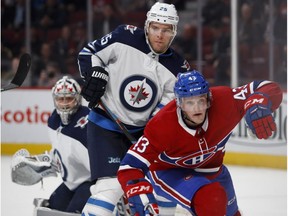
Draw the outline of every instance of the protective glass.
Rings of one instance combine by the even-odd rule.
[[[209,108],[209,104],[210,104],[208,101],[207,94],[203,94],[203,95],[188,97],[186,97],[180,98],[180,107],[183,111],[188,112],[200,112],[204,111]]]

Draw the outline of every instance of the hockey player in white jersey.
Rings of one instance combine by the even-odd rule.
[[[82,97],[80,94],[81,89],[78,83],[73,79],[65,76],[58,81],[52,89],[52,94],[55,108],[48,120],[48,127],[49,135],[52,146],[51,152],[38,155],[30,155],[27,150],[22,149],[15,153],[12,160],[12,181],[19,184],[26,185],[32,185],[42,180],[42,178],[49,176],[56,176],[59,172],[64,182],[53,192],[48,200],[36,199],[35,216],[51,215],[55,216],[74,215],[80,215],[81,211],[90,195],[90,186],[96,183],[91,180],[88,152],[86,146],[87,141],[86,136],[89,108],[81,105]],[[71,214],[66,213],[71,211]]]
[[[156,2],[148,12],[144,30],[131,25],[121,25],[109,34],[87,44],[80,52],[78,56],[78,62],[80,73],[84,81],[84,85],[81,93],[92,109],[89,115],[87,145],[90,158],[91,178],[98,181],[92,188],[92,194],[84,208],[82,215],[110,216],[117,202],[123,193],[116,176],[121,160],[131,145],[131,140],[127,139],[119,127],[107,114],[101,105],[105,104],[111,111],[126,127],[133,136],[137,139],[142,135],[143,129],[150,118],[165,105],[174,98],[173,89],[176,73],[187,71],[189,65],[186,60],[176,53],[170,46],[177,32],[178,16],[174,5]]]

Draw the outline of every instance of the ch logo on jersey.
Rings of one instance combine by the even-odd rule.
[[[157,88],[154,82],[149,79],[149,78],[139,75],[135,76],[132,76],[126,79],[122,84],[120,88],[120,99],[122,104],[129,110],[133,111],[140,112],[144,111],[150,107],[153,103],[157,94]]]
[[[74,127],[76,128],[77,127],[81,127],[83,129],[86,125],[88,122],[88,115],[87,115],[83,117],[82,117],[79,119]]]
[[[160,160],[169,164],[170,164],[186,168],[196,168],[200,166],[211,158],[216,153],[217,147],[218,146],[214,146],[214,147],[197,152],[184,157],[172,157],[168,156],[165,152],[161,153],[159,157]]]

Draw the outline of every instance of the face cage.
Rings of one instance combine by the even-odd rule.
[[[173,30],[174,34],[170,40],[169,44],[168,44],[167,48],[164,52],[160,53],[155,52],[150,44],[148,37],[148,29],[151,22],[157,22],[155,23],[166,24],[164,23],[153,21],[146,20],[144,28],[145,32],[146,43],[147,43],[150,49],[154,54],[159,55],[160,55],[166,52],[171,45],[177,33],[177,27],[174,25],[172,25]]]
[[[60,117],[62,122],[64,125],[68,125],[70,122],[72,117],[77,111],[81,103],[80,99],[80,95],[75,95],[73,96],[74,100],[69,103],[75,103],[75,105],[69,108],[63,108],[59,107],[56,101],[56,96],[52,96],[54,97],[54,105],[56,110]],[[65,99],[65,94],[64,97]]]

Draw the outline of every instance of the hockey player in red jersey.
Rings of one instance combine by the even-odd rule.
[[[244,116],[248,128],[259,139],[268,139],[277,128],[272,113],[280,106],[282,99],[282,92],[280,88],[275,82],[267,81],[255,81],[237,88],[222,86],[209,88],[209,84],[199,72],[194,70],[186,73],[179,73],[174,88],[176,99],[167,104],[161,111],[149,121],[144,131],[144,135],[131,147],[122,161],[118,173],[118,179],[128,200],[133,215],[143,216],[148,214],[155,215],[159,214],[158,205],[153,192],[158,196],[173,201],[198,216],[237,216],[241,215],[238,209],[237,201],[232,180],[227,168],[223,163],[225,152],[225,146],[234,128]]]

